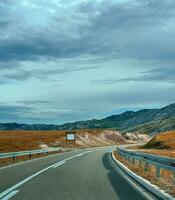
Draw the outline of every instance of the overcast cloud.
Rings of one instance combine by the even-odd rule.
[[[160,107],[175,102],[175,17],[175,0],[76,0],[72,1],[66,0],[12,0],[0,0],[0,7],[0,122],[41,123],[51,123],[60,124],[65,122],[95,118],[100,118],[126,110],[131,110]]]

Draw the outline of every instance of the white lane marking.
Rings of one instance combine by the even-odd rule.
[[[74,156],[73,156],[64,160],[65,161],[67,161],[74,158],[78,156],[78,155]]]
[[[16,191],[13,191],[3,198],[0,200],[8,200],[19,192],[19,190],[14,190]]]
[[[86,153],[82,153],[80,154],[79,154],[75,157],[79,157],[84,155]]]
[[[82,154],[83,153],[76,155],[63,160],[50,166],[43,169],[36,173],[21,181],[15,185],[1,193],[0,194],[0,199],[6,195],[20,186],[24,184],[33,178],[37,176],[50,169],[51,167],[52,169],[55,165],[59,164],[59,163],[64,161],[64,162],[68,160],[72,159]]]
[[[56,168],[64,164],[66,161],[62,161],[57,164],[58,165],[53,166],[53,168]]]
[[[90,153],[94,150],[89,150],[91,151],[87,151],[84,153]]]
[[[79,157],[85,154],[86,153],[80,153],[80,154],[73,156],[64,160],[65,161],[69,160],[76,157]]]

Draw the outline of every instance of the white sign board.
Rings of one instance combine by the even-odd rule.
[[[74,141],[75,139],[75,133],[73,133],[69,132],[71,133],[66,133],[66,140],[69,141]]]

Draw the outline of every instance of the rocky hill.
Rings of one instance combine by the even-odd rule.
[[[160,109],[145,109],[137,111],[128,111],[118,115],[113,115],[99,120],[95,119],[91,120],[74,122],[72,123],[68,123],[61,125],[56,125],[36,124],[32,125],[12,123],[5,123],[7,124],[1,123],[0,126],[0,130],[71,130],[84,129],[89,128],[87,129],[98,128],[112,128],[120,131],[125,133],[128,132],[137,132],[154,134],[165,131],[171,130],[175,130],[175,103],[170,105],[169,105]]]

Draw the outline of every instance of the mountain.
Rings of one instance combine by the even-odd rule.
[[[87,129],[98,128],[112,128],[120,131],[124,133],[127,132],[140,132],[145,133],[154,134],[165,131],[171,130],[175,130],[175,103],[174,103],[160,109],[145,109],[137,111],[128,111],[121,114],[115,115],[110,116],[103,119],[98,120],[96,119],[84,121],[80,121],[71,123],[66,123],[62,125],[56,125],[36,124],[30,125],[26,124],[8,123],[1,123],[0,126],[0,130],[71,130],[84,129],[89,128]]]

